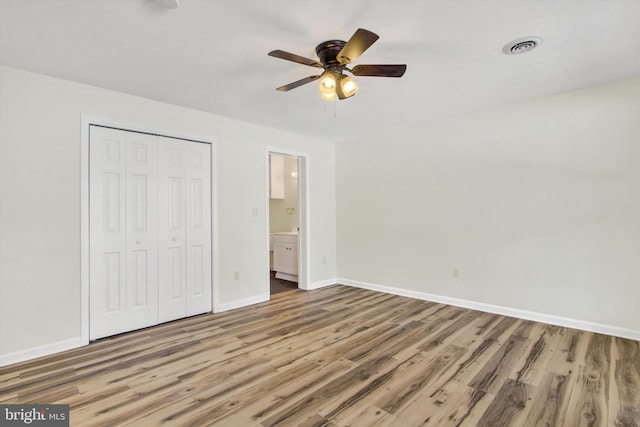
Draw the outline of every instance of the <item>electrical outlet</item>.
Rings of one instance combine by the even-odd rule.
[[[459,278],[459,272],[458,268],[453,268],[452,271],[451,276],[452,274],[452,278],[456,279]]]
[[[325,265],[327,264],[327,258],[325,255],[322,260]]]
[[[240,276],[240,272],[238,271],[234,271],[234,280],[239,280]]]

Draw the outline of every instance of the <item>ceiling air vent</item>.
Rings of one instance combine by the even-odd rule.
[[[514,40],[508,43],[503,47],[502,51],[506,54],[519,54],[529,52],[542,43],[542,38],[538,37],[523,37]]]

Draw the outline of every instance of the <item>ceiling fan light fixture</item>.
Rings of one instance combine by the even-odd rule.
[[[336,88],[338,83],[338,79],[336,76],[336,74],[330,71],[325,71],[322,75],[320,79],[320,89],[321,99],[328,101],[336,101]]]
[[[321,92],[335,92],[336,82],[336,78],[334,74],[330,72],[324,72],[320,80],[320,88]]]
[[[336,90],[340,99],[348,98],[354,95],[358,91],[358,87],[354,80],[349,77],[345,75],[341,75],[338,86]]]
[[[329,101],[329,102],[337,100],[336,99],[336,95],[335,91],[333,92],[321,92],[320,96],[323,101]]]

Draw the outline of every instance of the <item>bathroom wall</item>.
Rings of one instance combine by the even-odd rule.
[[[298,227],[298,178],[291,176],[293,172],[297,173],[298,169],[296,157],[283,155],[284,163],[284,199],[270,199],[269,203],[270,213],[270,232],[292,231]]]

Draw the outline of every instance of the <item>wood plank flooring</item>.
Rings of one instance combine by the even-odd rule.
[[[105,339],[79,349],[0,369],[0,403],[69,403],[72,426],[166,425],[281,426],[640,426],[640,342],[337,285],[309,292],[297,290],[275,294],[269,302],[224,313],[199,316]]]

